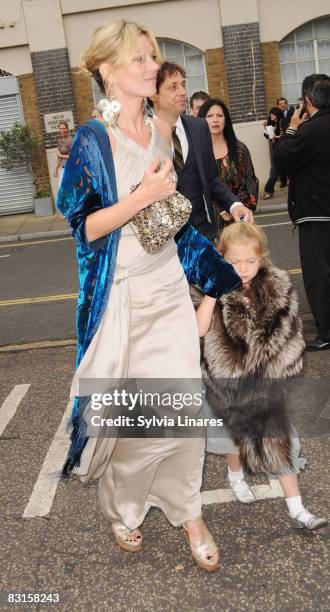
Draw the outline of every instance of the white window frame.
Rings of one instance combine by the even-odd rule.
[[[294,44],[295,52],[295,61],[291,62],[282,62],[280,55],[281,75],[281,79],[284,96],[288,98],[289,104],[296,104],[296,99],[290,99],[286,92],[286,87],[289,85],[297,85],[297,98],[301,95],[301,81],[284,82],[282,66],[289,64],[295,64],[295,65],[309,61],[314,63],[314,72],[319,73],[319,66],[318,43],[323,42],[330,42],[330,20],[329,23],[329,37],[325,38],[318,38],[316,31],[316,24],[323,20],[329,20],[329,16],[325,18],[310,22],[312,29],[312,38],[301,39],[297,40],[297,32],[307,24],[304,24],[292,32],[278,44],[281,50],[285,45],[290,45]],[[297,60],[298,54],[298,50],[297,43],[302,43],[304,42],[313,43],[313,58],[306,60]]]
[[[183,67],[187,74],[186,84],[187,95],[189,99],[196,90],[195,86],[193,89],[190,85],[189,80],[192,77],[200,77],[204,79],[204,85],[199,88],[207,93],[209,92],[207,76],[206,64],[205,59],[205,54],[200,49],[189,44],[184,42],[173,39],[163,38],[158,38],[157,41],[159,45],[162,56],[165,60],[169,61],[173,61]],[[202,60],[203,74],[188,74],[187,68],[186,57],[192,57],[190,56],[186,56],[185,52],[185,48],[193,49],[196,55],[200,56]],[[166,43],[172,43],[180,45],[183,53],[180,57],[167,54],[166,49]]]

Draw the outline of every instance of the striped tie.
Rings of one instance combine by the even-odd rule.
[[[176,132],[176,126],[172,126],[172,136],[174,147],[174,153],[173,162],[174,168],[177,173],[180,173],[184,165],[184,162],[182,150],[181,143],[177,133]]]

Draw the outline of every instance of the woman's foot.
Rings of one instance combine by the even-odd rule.
[[[263,194],[262,198],[263,200],[267,200],[272,199],[273,195],[274,194],[267,193],[267,192]]]
[[[217,570],[219,566],[219,552],[214,540],[201,516],[188,521],[183,525],[183,532],[186,540],[190,547],[192,555],[198,566],[207,571],[212,572]]]
[[[139,529],[131,530],[127,529],[125,525],[118,523],[112,524],[112,528],[115,538],[117,544],[121,548],[127,552],[131,552],[133,553],[142,551],[142,544],[143,540],[142,535]]]
[[[316,530],[327,526],[328,522],[325,518],[321,518],[317,517],[309,512],[310,511],[303,509],[296,517],[291,517],[292,519],[293,526],[298,529],[304,528],[310,530]]]

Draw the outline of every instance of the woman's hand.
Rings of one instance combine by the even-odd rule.
[[[226,211],[221,211],[220,214],[221,218],[226,222],[232,221],[233,219],[232,215]]]
[[[141,209],[145,208],[154,202],[165,198],[174,193],[176,189],[176,184],[175,175],[173,171],[173,165],[171,160],[166,160],[160,171],[156,171],[160,163],[160,158],[158,155],[151,163],[145,172],[140,186],[136,189],[135,193],[138,194],[143,202]]]

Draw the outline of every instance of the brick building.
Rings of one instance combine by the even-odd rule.
[[[278,96],[284,94],[293,104],[300,93],[301,81],[305,75],[315,71],[330,72],[330,14],[329,0],[279,0],[275,3],[270,0],[13,0],[6,3],[2,0],[0,15],[0,129],[8,129],[16,119],[26,122],[43,144],[33,166],[35,188],[57,187],[52,175],[56,159],[56,127],[60,118],[68,118],[73,129],[89,118],[99,96],[98,88],[79,72],[79,57],[95,28],[103,22],[120,17],[140,22],[152,28],[158,38],[163,56],[182,64],[187,69],[189,94],[198,89],[208,90],[211,95],[223,98],[229,104],[237,134],[249,146],[261,184],[265,181],[269,168],[269,153],[267,144],[261,133],[262,121]],[[0,169],[0,215],[33,209],[33,185],[27,174],[19,176]]]

